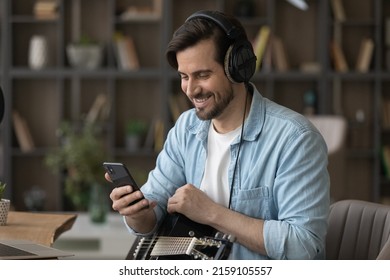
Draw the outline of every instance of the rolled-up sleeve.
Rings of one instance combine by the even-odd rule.
[[[272,192],[275,206],[277,210],[277,219],[267,220],[264,225],[263,231],[265,246],[268,256],[273,259],[309,259],[324,258],[325,240],[327,229],[327,220],[329,209],[329,176],[327,170],[327,148],[319,132],[308,130],[292,136],[290,140],[284,147],[278,168]]]

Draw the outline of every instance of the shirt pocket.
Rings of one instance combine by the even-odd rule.
[[[250,189],[239,189],[236,194],[235,210],[248,216],[256,218],[266,219],[270,219],[270,192],[268,187],[258,187]]]

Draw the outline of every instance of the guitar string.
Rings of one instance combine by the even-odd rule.
[[[163,254],[167,255],[172,254],[186,253],[188,246],[191,242],[193,238],[183,237],[159,237],[159,238],[151,240],[146,240],[141,246],[142,249],[147,248],[149,248],[150,244],[155,243],[151,252],[151,254],[159,254],[159,255]]]
[[[169,237],[161,236],[161,237],[153,239],[143,241],[141,247],[137,248],[141,250],[149,248],[150,244],[154,243],[154,245],[151,254],[159,255],[180,254],[185,254],[187,251],[189,245],[190,245],[194,238],[190,237]],[[220,246],[219,242],[195,239],[194,245]]]

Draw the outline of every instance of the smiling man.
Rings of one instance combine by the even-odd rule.
[[[114,189],[110,196],[113,202],[113,208],[123,215],[130,232],[140,235],[150,235],[157,232],[166,215],[178,213],[199,224],[205,224],[221,232],[234,236],[235,240],[230,255],[230,259],[321,259],[325,257],[325,241],[329,203],[329,178],[327,170],[327,148],[322,136],[303,116],[264,98],[250,81],[254,73],[256,59],[243,27],[235,18],[216,11],[199,11],[189,17],[175,33],[167,49],[167,61],[180,74],[182,90],[193,104],[195,108],[183,113],[169,133],[162,151],[158,157],[155,169],[150,172],[147,182],[142,188],[145,199],[129,207],[130,202],[143,196],[139,191],[132,193],[132,186],[126,186]]]

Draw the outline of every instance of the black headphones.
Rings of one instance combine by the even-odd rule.
[[[226,75],[231,82],[238,83],[245,82],[247,84],[255,72],[256,59],[251,42],[241,38],[243,37],[239,29],[230,22],[221,12],[215,11],[209,11],[203,10],[194,13],[186,19],[186,22],[196,18],[200,18],[212,21],[213,22],[223,29],[229,39],[233,40],[233,44],[228,49],[225,55],[224,66]]]

